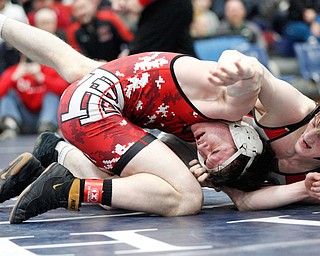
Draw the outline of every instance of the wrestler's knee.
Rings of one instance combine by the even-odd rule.
[[[169,216],[179,216],[190,215],[194,215],[199,213],[203,205],[203,193],[201,189],[201,187],[197,188],[199,189],[193,189],[187,192],[182,192],[171,196],[174,197],[174,200],[171,200],[175,203],[169,209],[169,211],[164,215]]]

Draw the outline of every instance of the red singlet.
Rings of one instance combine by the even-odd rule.
[[[178,58],[184,56],[173,53],[150,52],[130,56],[109,62],[96,69],[82,79],[70,85],[62,96],[59,108],[59,123],[62,133],[67,140],[82,151],[99,167],[109,172],[120,174],[123,168],[136,153],[155,139],[142,128],[158,129],[175,135],[187,141],[193,141],[193,136],[191,132],[184,132],[193,123],[209,120],[196,109],[186,97],[177,82],[173,69],[174,61]]]

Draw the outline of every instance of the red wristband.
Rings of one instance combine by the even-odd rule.
[[[97,179],[85,179],[84,192],[84,202],[91,203],[101,203],[102,198],[103,186],[103,180]]]
[[[144,6],[145,7],[154,2],[156,1],[154,0],[139,0],[140,4]]]

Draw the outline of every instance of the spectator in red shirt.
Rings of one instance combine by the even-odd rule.
[[[44,131],[55,131],[58,129],[57,116],[58,103],[63,92],[67,87],[68,83],[60,77],[60,75],[53,69],[43,65],[33,62],[22,55],[19,63],[6,69],[0,78],[0,119],[3,132],[0,136],[0,139],[4,139],[16,137],[20,133],[40,133]],[[57,33],[57,15],[52,9],[44,8],[35,13],[35,22],[36,26],[53,34]]]
[[[0,79],[0,98],[0,115],[3,132],[0,136],[1,139],[14,138],[20,133],[40,133],[44,131],[55,131],[58,129],[57,118],[57,112],[60,96],[68,85],[54,69],[39,64],[31,61],[22,56],[20,62],[4,71]]]

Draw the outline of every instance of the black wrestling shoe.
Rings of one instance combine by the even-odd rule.
[[[47,168],[44,171],[40,176],[21,193],[10,215],[9,223],[14,224],[21,223],[30,218],[53,209],[60,208],[65,208],[69,210],[78,210],[80,206],[80,179],[76,178],[63,166],[57,163],[53,163]]]
[[[32,154],[28,153],[23,153],[11,162],[8,167],[0,171],[0,203],[5,201],[18,195],[42,173],[44,169],[41,164]]]
[[[33,151],[33,155],[41,162],[42,166],[46,168],[47,167],[52,163],[57,161],[58,157],[58,153],[55,149],[55,148],[59,141],[64,141],[64,139],[58,136],[58,134],[51,132],[43,132],[37,137],[35,145]]]

